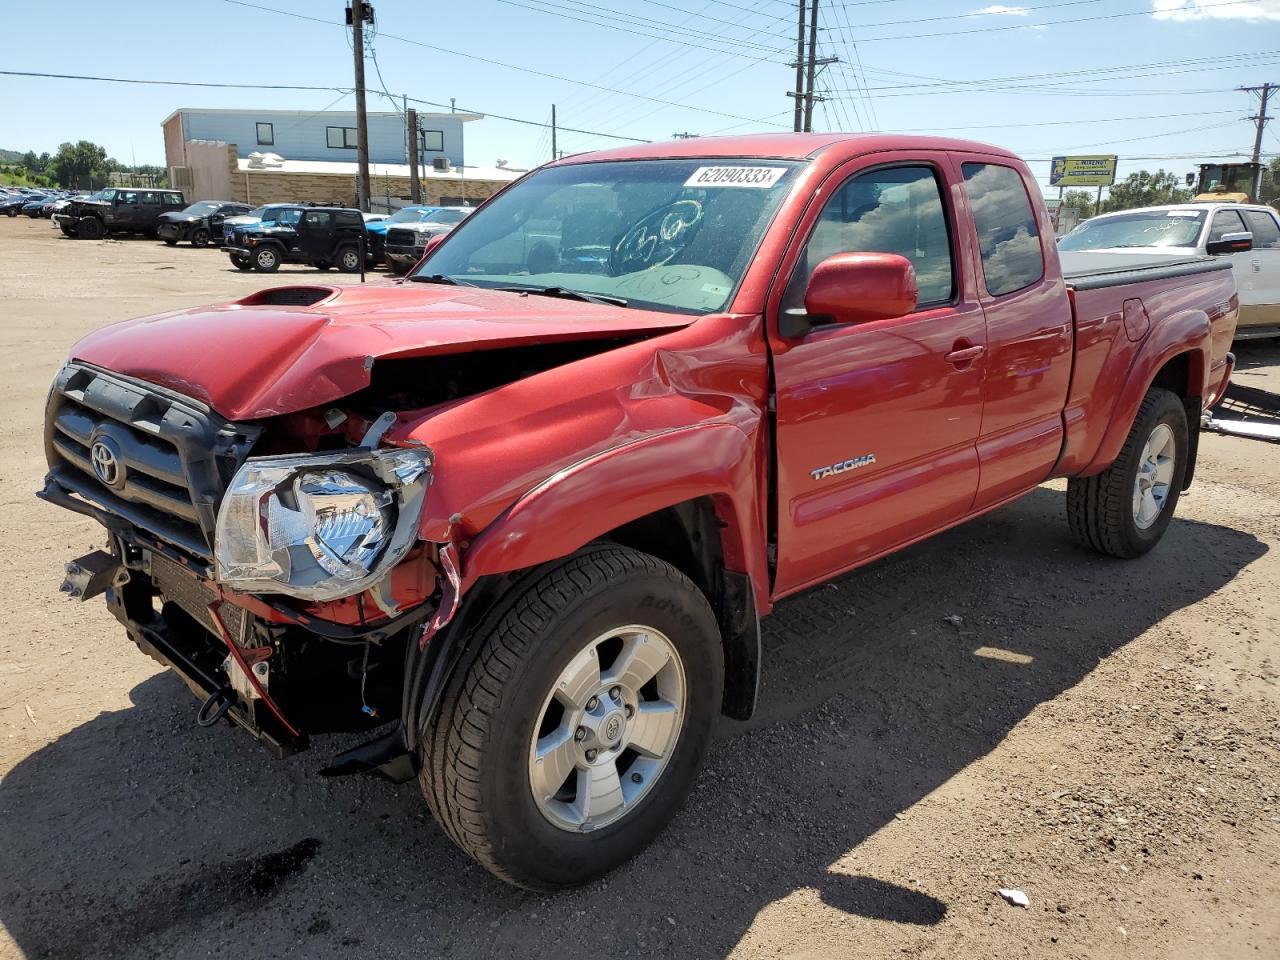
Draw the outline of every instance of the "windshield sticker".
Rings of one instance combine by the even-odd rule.
[[[709,166],[698,168],[683,184],[687,187],[718,187],[769,188],[775,185],[787,171],[787,168],[744,166]]]
[[[1190,217],[1194,218],[1200,216],[1200,211],[1188,210],[1171,210],[1166,212],[1166,217]]]

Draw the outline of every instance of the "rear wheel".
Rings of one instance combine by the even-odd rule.
[[[596,546],[544,568],[502,598],[473,634],[466,657],[447,687],[438,715],[422,731],[420,782],[433,812],[453,841],[498,877],[533,890],[550,890],[584,883],[635,856],[661,831],[685,799],[702,764],[723,689],[722,651],[715,617],[705,597],[681,572],[651,556],[615,546]]]
[[[1110,555],[1125,558],[1139,557],[1155,546],[1169,526],[1182,488],[1189,450],[1187,415],[1181,399],[1167,389],[1155,388],[1147,392],[1119,456],[1109,468],[1096,476],[1073,479],[1068,482],[1067,511],[1072,534],[1084,545]]]
[[[260,272],[275,272],[280,267],[280,258],[276,249],[270,246],[261,246],[256,249],[252,255],[252,264],[254,269]]]
[[[209,244],[210,240],[210,234],[208,229],[204,228],[198,228],[191,234],[191,243],[194,247],[203,248]]]
[[[16,217],[18,213],[18,208],[11,206],[6,209],[6,214],[10,217]]]
[[[77,232],[78,236],[84,239],[93,240],[100,239],[106,234],[105,225],[101,220],[94,216],[84,216],[78,221],[77,228]]]
[[[340,271],[346,273],[352,273],[359,272],[361,268],[361,257],[358,248],[354,245],[344,245],[337,251],[335,260]]]

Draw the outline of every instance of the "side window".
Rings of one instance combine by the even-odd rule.
[[[298,224],[302,217],[302,210],[297,208],[287,208],[277,212],[274,218],[275,222],[285,225],[292,226]]]
[[[1247,229],[1242,221],[1239,213],[1233,210],[1219,210],[1214,215],[1210,228],[1209,241],[1220,240],[1225,234],[1243,232]]]
[[[180,194],[167,193],[162,195],[164,206],[178,208],[183,206],[183,199]]]
[[[1247,227],[1253,233],[1253,248],[1258,249],[1280,249],[1280,228],[1277,224],[1274,216],[1263,211],[1253,210],[1247,210],[1243,212]]]
[[[1000,296],[1018,291],[1040,280],[1044,274],[1044,262],[1037,225],[1031,202],[1020,174],[1012,168],[996,164],[964,163],[962,170],[978,237],[983,272],[987,289],[992,296]]]
[[[809,276],[818,264],[834,254],[849,252],[877,252],[898,254],[910,260],[916,271],[920,307],[945,303],[952,299],[954,287],[951,245],[940,185],[933,170],[922,165],[874,170],[851,178],[829,200],[822,211],[788,285],[783,302],[783,308],[801,307]]]
[[[137,205],[139,198],[137,191],[122,191],[117,194],[116,202],[131,205]]]
[[[329,228],[331,223],[331,215],[329,211],[312,211],[305,214],[304,221],[308,228],[324,230]]]
[[[159,197],[154,191],[148,191],[141,194],[141,203],[148,205],[159,205]]]

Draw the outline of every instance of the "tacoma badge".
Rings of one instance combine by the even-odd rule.
[[[811,477],[815,480],[822,480],[846,472],[874,464],[876,460],[875,454],[868,454],[835,464],[815,469],[810,471]]]

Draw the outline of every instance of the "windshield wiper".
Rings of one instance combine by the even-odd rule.
[[[592,294],[557,286],[541,287],[512,285],[495,288],[505,291],[577,300],[592,303],[625,307],[629,306],[629,301],[624,298],[605,295]]]
[[[478,285],[465,280],[450,276],[441,274],[423,275],[418,274],[408,277],[409,281],[420,282],[426,282],[451,285],[456,285],[472,287],[477,287]]]

